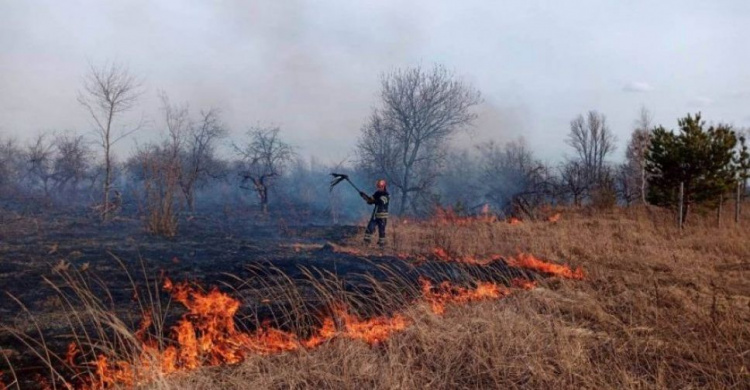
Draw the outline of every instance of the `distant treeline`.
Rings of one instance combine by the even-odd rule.
[[[106,219],[117,213],[145,216],[150,230],[161,234],[174,235],[180,214],[246,209],[296,220],[320,223],[341,223],[363,218],[368,211],[355,192],[341,187],[329,191],[329,172],[344,171],[367,189],[378,177],[387,179],[393,200],[392,210],[398,215],[428,215],[437,207],[450,208],[460,214],[474,214],[488,204],[495,213],[529,219],[538,218],[540,207],[550,205],[609,207],[646,203],[666,207],[675,207],[682,184],[685,216],[694,207],[715,207],[738,190],[745,196],[750,168],[745,132],[723,124],[707,126],[699,113],[679,119],[677,132],[653,124],[651,114],[644,108],[635,122],[623,163],[614,164],[616,140],[603,114],[593,110],[571,120],[566,142],[573,157],[553,166],[538,159],[522,138],[503,144],[488,142],[466,151],[450,148],[450,140],[476,121],[475,107],[483,102],[479,91],[441,66],[396,69],[382,76],[380,103],[362,126],[353,162],[334,166],[301,159],[276,126],[251,126],[243,138],[230,140],[218,107],[191,113],[187,104],[172,104],[165,93],[160,92],[162,141],[139,145],[129,156],[116,160],[111,151],[114,144],[140,129],[143,125],[123,123],[122,114],[131,109],[141,93],[141,84],[122,66],[114,64],[91,69],[77,100],[91,116],[96,136],[89,138],[69,132],[45,133],[24,144],[12,138],[0,137],[0,200],[36,207],[86,208]],[[232,144],[232,154],[220,156],[216,149],[220,142]]]

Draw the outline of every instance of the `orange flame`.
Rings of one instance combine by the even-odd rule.
[[[528,269],[552,275],[570,279],[575,279],[582,280],[586,276],[581,268],[572,269],[566,265],[553,264],[539,259],[532,255],[522,253],[515,257],[506,258],[507,263],[511,266]]]
[[[72,367],[73,366],[75,366],[75,359],[76,355],[80,352],[76,343],[75,342],[71,342],[68,346],[65,358],[65,362]]]
[[[557,213],[547,218],[548,222],[550,222],[555,223],[559,221],[561,217],[561,213]]]
[[[167,374],[182,370],[189,370],[204,366],[240,363],[249,352],[264,354],[294,350],[300,345],[295,335],[265,326],[252,333],[241,333],[235,326],[234,317],[241,303],[215,288],[206,293],[201,292],[184,283],[174,284],[167,278],[164,283],[165,290],[170,291],[175,299],[189,310],[172,330],[177,342],[160,351],[145,335],[145,331],[153,322],[149,315],[145,315],[136,334],[143,344],[138,366],[134,367],[131,362],[125,361],[110,362],[106,355],[99,355],[93,364],[97,380],[84,388],[101,389],[119,385],[132,386],[146,381],[154,371]]]
[[[435,287],[428,279],[420,278],[421,289],[424,298],[430,306],[431,310],[436,314],[441,315],[445,313],[445,308],[447,304],[463,304],[471,302],[489,299],[497,299],[506,296],[510,294],[510,290],[506,288],[493,283],[478,282],[476,288],[472,290],[457,286],[452,285],[448,282],[443,282]]]
[[[360,341],[373,346],[383,342],[411,325],[411,321],[402,314],[363,319],[351,313],[347,307],[339,304],[331,307],[331,315],[322,319],[320,327],[312,331],[309,337],[302,338],[293,333],[272,327],[268,322],[253,331],[239,331],[234,319],[241,305],[240,301],[214,288],[206,292],[185,283],[175,283],[164,277],[163,288],[188,310],[171,330],[173,337],[166,347],[160,346],[149,337],[148,330],[154,325],[150,313],[144,313],[135,335],[142,344],[140,354],[136,359],[110,361],[106,355],[100,355],[88,365],[94,369],[94,379],[84,379],[84,388],[93,390],[122,386],[132,387],[146,382],[156,374],[167,374],[209,366],[240,363],[250,354],[265,355],[315,348],[337,337]],[[448,305],[462,304],[506,297],[515,289],[530,290],[536,287],[536,282],[521,278],[512,279],[509,287],[488,282],[477,282],[474,288],[461,287],[446,281],[436,284],[427,279],[419,278],[423,299],[434,314],[443,315]],[[504,260],[508,265],[571,279],[584,279],[584,272],[579,268],[573,270],[567,266],[546,262],[528,254],[522,253]],[[434,217],[428,221],[435,224],[465,226],[479,223],[497,223],[497,217],[490,213],[489,205],[485,204],[480,215],[460,217],[451,209],[438,208]],[[474,255],[455,256],[444,248],[433,248],[432,257],[440,261],[479,265],[483,266],[504,259],[500,254],[482,258]],[[70,343],[65,361],[74,368],[76,358],[81,352],[76,344]],[[357,249],[331,245],[334,252],[362,255]],[[426,261],[429,256],[397,254],[399,258],[415,258],[419,261]],[[522,224],[520,219],[512,217],[506,222],[512,225]],[[551,222],[556,222],[560,217],[559,213],[547,218]],[[304,247],[296,244],[292,247],[297,252]],[[5,390],[5,386],[0,381],[0,390]]]
[[[371,345],[376,345],[389,338],[392,333],[400,331],[406,328],[410,323],[403,315],[397,314],[391,317],[380,316],[366,320],[362,320],[350,314],[344,306],[338,306],[334,308],[335,316],[341,324],[341,336],[349,338],[363,341]],[[324,325],[319,335],[323,337],[330,334],[330,325],[335,323],[332,318],[327,318],[329,326]]]
[[[183,304],[189,310],[172,330],[175,335],[176,342],[160,351],[152,341],[148,340],[145,331],[152,323],[150,316],[144,316],[137,333],[143,344],[138,367],[127,361],[110,361],[106,355],[100,355],[92,363],[95,379],[83,387],[89,389],[103,389],[118,386],[132,386],[146,382],[156,371],[165,374],[208,366],[239,363],[250,353],[263,355],[316,347],[335,337],[340,337],[363,341],[370,345],[376,345],[388,339],[392,334],[402,331],[411,325],[411,321],[402,314],[361,319],[349,312],[345,306],[337,305],[332,308],[332,315],[323,319],[321,327],[309,338],[300,340],[295,334],[272,328],[266,323],[254,332],[242,332],[236,329],[234,318],[241,302],[214,288],[205,293],[191,287],[186,283],[174,284],[166,279],[164,285],[169,288],[175,300]],[[442,315],[449,304],[463,304],[482,300],[502,298],[510,294],[511,289],[493,283],[479,282],[474,289],[457,286],[444,282],[434,286],[429,280],[420,279],[424,299],[435,314]],[[71,363],[78,352],[77,345],[71,344],[68,355]],[[528,289],[534,284],[513,283]]]
[[[505,259],[509,266],[527,269],[555,276],[571,279],[576,279],[581,280],[586,276],[581,268],[572,269],[566,265],[555,264],[541,260],[530,254],[522,253],[515,257],[509,257]],[[479,258],[471,255],[461,256],[452,256],[443,248],[438,247],[433,250],[433,255],[440,261],[480,265],[487,265],[500,260],[505,258],[499,255],[494,255],[484,258]],[[519,285],[513,287],[524,287]]]
[[[138,368],[128,361],[110,361],[106,355],[99,355],[92,364],[96,380],[83,387],[89,389],[103,389],[118,385],[133,386],[148,380],[148,373],[159,372],[167,374],[183,370],[190,370],[203,366],[214,366],[222,364],[234,364],[242,361],[251,353],[263,355],[297,350],[302,347],[313,348],[336,336],[362,341],[374,346],[389,338],[392,333],[401,331],[412,323],[404,316],[398,313],[390,317],[382,316],[369,319],[361,319],[352,314],[343,306],[333,307],[333,316],[325,318],[321,327],[308,339],[300,340],[295,334],[276,329],[264,324],[255,332],[241,332],[236,328],[234,317],[240,306],[240,302],[215,288],[206,293],[191,287],[186,283],[173,283],[167,279],[164,283],[165,289],[171,292],[174,298],[188,309],[176,326],[171,328],[177,342],[161,351],[145,336],[145,330],[153,323],[150,316],[145,315],[136,333],[143,344]],[[78,350],[76,344],[70,344],[68,354],[71,364]]]
[[[530,290],[536,287],[538,282],[529,280],[522,278],[515,278],[511,280],[511,286],[517,288],[525,290]]]

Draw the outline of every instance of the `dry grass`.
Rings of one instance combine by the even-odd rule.
[[[559,223],[536,222],[513,226],[504,223],[476,224],[466,227],[393,223],[392,244],[396,251],[422,253],[437,245],[448,249],[455,254],[474,255],[528,251],[541,257],[583,266],[588,276],[584,282],[549,280],[537,289],[502,300],[451,309],[442,319],[417,306],[409,311],[415,325],[376,348],[348,340],[337,340],[313,351],[254,358],[235,367],[210,369],[173,378],[158,387],[202,389],[309,388],[731,388],[750,388],[750,277],[750,222],[735,226],[726,219],[723,228],[715,227],[715,217],[693,218],[691,226],[681,233],[674,229],[671,216],[657,211],[630,210],[592,216],[582,212],[567,212]]]
[[[417,291],[404,291],[403,281],[381,281],[377,293],[361,306],[380,306],[383,313],[400,304],[413,325],[375,347],[347,338],[335,338],[318,348],[265,356],[253,355],[236,366],[207,368],[158,378],[147,387],[160,389],[357,388],[643,388],[750,388],[750,331],[750,222],[715,227],[715,217],[693,218],[690,227],[681,233],[674,228],[670,215],[656,211],[630,209],[590,215],[586,211],[566,212],[558,223],[539,222],[514,225],[503,223],[473,223],[461,226],[436,223],[392,223],[390,252],[426,254],[438,246],[455,255],[477,255],[531,253],[546,259],[583,267],[588,275],[585,281],[545,280],[538,288],[500,300],[450,308],[444,316],[436,316],[425,305],[405,305]],[[255,290],[259,297],[273,295],[293,304],[282,322],[299,332],[310,326],[310,312],[302,304],[312,289],[322,302],[347,302],[356,309],[359,298],[353,292],[343,292],[335,277],[312,277],[316,282],[306,285],[280,277],[254,278],[266,281]],[[105,318],[99,323],[112,322],[123,335],[110,343],[113,350],[130,338],[115,318]]]

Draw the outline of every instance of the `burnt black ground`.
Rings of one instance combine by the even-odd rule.
[[[282,310],[285,304],[272,295],[259,296],[257,292],[281,271],[292,279],[305,279],[304,269],[319,273],[330,273],[342,279],[344,290],[366,295],[372,288],[369,276],[385,281],[397,275],[402,282],[415,286],[420,275],[435,280],[449,279],[459,283],[477,278],[495,280],[521,276],[534,279],[535,275],[506,267],[501,261],[488,267],[453,264],[420,264],[384,252],[368,251],[369,255],[363,256],[335,251],[334,246],[363,231],[359,226],[322,226],[281,223],[240,215],[194,216],[182,219],[178,236],[171,240],[145,233],[142,221],[135,218],[119,217],[104,224],[94,216],[68,212],[27,216],[5,213],[0,221],[0,289],[3,293],[0,303],[0,324],[32,329],[27,316],[9,294],[21,301],[38,320],[49,345],[62,354],[70,338],[70,329],[58,314],[65,309],[56,292],[44,282],[43,277],[59,284],[63,282],[54,267],[68,263],[68,271],[77,270],[107,305],[136,324],[141,315],[133,298],[134,290],[128,271],[138,287],[161,283],[165,275],[175,281],[189,281],[205,287],[217,286],[243,299],[243,316],[251,327],[266,317],[275,319],[274,310]],[[33,358],[12,335],[0,333],[0,348],[15,361],[14,367],[23,371],[25,365],[34,366]],[[0,360],[0,369],[7,372],[6,363]],[[172,316],[179,316],[179,309]]]

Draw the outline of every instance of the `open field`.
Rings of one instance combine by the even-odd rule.
[[[238,363],[155,376],[145,387],[164,388],[500,388],[747,388],[750,383],[750,276],[750,225],[726,223],[719,229],[711,218],[695,218],[683,233],[677,231],[667,213],[634,209],[595,213],[565,211],[559,222],[529,222],[513,225],[500,221],[438,219],[425,222],[392,220],[389,247],[384,251],[361,248],[357,227],[248,227],[234,230],[235,221],[196,221],[174,242],[144,236],[135,222],[117,221],[107,230],[83,222],[72,236],[71,217],[52,221],[17,220],[5,224],[1,274],[3,286],[27,303],[42,323],[62,323],[71,313],[41,286],[40,276],[61,277],[52,271],[62,257],[71,264],[69,271],[88,265],[86,271],[105,278],[117,307],[114,311],[133,334],[143,313],[135,309],[130,281],[105,276],[125,274],[107,249],[130,264],[137,285],[152,285],[163,280],[162,270],[175,280],[192,280],[204,285],[217,285],[243,302],[236,316],[239,325],[275,314],[273,326],[302,336],[319,325],[314,314],[324,306],[302,302],[343,302],[364,318],[403,318],[405,326],[390,330],[376,342],[350,335],[325,339],[314,347],[248,354]],[[518,277],[535,280],[537,287],[464,304],[447,304],[444,313],[434,311],[434,301],[420,296],[419,276],[437,281],[447,278],[468,288],[478,281],[489,280],[503,285]],[[572,280],[506,267],[520,253],[530,253],[547,261],[583,267],[585,280]],[[248,281],[272,277],[248,265],[266,262],[289,275],[288,281],[271,281],[251,286]],[[3,325],[32,328],[25,315],[3,299]],[[19,360],[25,353],[8,333],[1,337],[5,353]],[[61,329],[49,343],[62,355],[71,336]],[[296,282],[308,278],[302,270],[333,270],[306,287]],[[173,308],[163,307],[165,323],[176,319],[186,311],[173,302]],[[13,383],[12,376],[5,367],[3,381]],[[375,274],[377,281],[361,277]]]
[[[693,226],[680,235],[668,215],[635,211],[592,216],[566,213],[558,224],[542,222],[517,225],[425,226],[400,225],[395,231],[397,250],[418,250],[426,245],[453,245],[455,251],[507,253],[523,250],[548,258],[583,266],[587,274],[586,281],[547,280],[531,291],[494,302],[453,308],[441,319],[416,307],[411,313],[415,324],[377,348],[344,341],[329,344],[312,352],[253,359],[230,369],[216,369],[167,381],[162,385],[171,388],[274,388],[297,387],[326,388],[718,388],[748,388],[750,353],[750,238],[747,222],[740,226],[712,227],[715,220],[693,221]]]
[[[0,1],[0,390],[511,389],[750,389],[750,68],[746,41],[750,0],[657,2],[613,1],[408,1],[155,1],[64,2]]]

